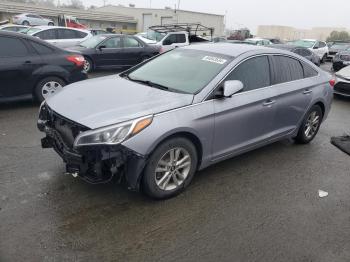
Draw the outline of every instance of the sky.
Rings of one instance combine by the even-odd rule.
[[[234,28],[249,27],[254,33],[258,25],[283,25],[306,29],[322,26],[327,27],[345,27],[350,28],[350,21],[349,16],[350,4],[350,0],[334,0],[330,1],[316,0],[223,0],[180,0],[180,9],[195,11],[221,14],[223,15],[227,14],[226,19],[228,28]],[[127,5],[130,3],[134,4],[138,7],[144,7],[163,8],[166,6],[174,7],[178,0],[105,0],[107,4],[112,4],[116,5],[120,4]],[[104,0],[83,0],[83,3],[87,6],[93,5],[102,6]]]

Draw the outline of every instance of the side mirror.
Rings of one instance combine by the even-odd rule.
[[[104,45],[102,45],[97,48],[101,51],[103,51],[101,50],[107,47]]]
[[[314,45],[313,49],[319,49],[319,47],[315,46]]]
[[[242,82],[238,80],[229,80],[224,82],[223,91],[223,97],[230,97],[236,93],[237,93],[242,90],[244,86]]]

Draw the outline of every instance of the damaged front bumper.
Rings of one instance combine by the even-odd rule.
[[[109,182],[112,178],[116,176],[121,179],[124,177],[130,189],[138,191],[141,174],[145,165],[145,157],[131,150],[120,144],[114,145],[101,145],[87,146],[76,148],[73,146],[74,140],[80,132],[88,131],[89,129],[63,117],[52,111],[47,105],[43,105],[40,111],[38,123],[38,129],[47,135],[41,140],[42,148],[53,148],[60,156],[66,164],[66,173],[72,174],[75,177],[79,177],[88,182],[94,184],[104,183]]]

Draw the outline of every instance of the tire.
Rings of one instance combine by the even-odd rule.
[[[327,54],[324,54],[321,60],[321,62],[322,64],[326,62],[327,58]]]
[[[48,25],[49,26],[54,26],[54,23],[53,22],[49,22]]]
[[[25,20],[25,21],[22,22],[22,25],[26,26],[30,26],[30,23],[29,22]]]
[[[297,135],[295,139],[297,143],[303,144],[307,144],[311,142],[314,139],[318,132],[323,118],[323,115],[322,110],[319,105],[315,105],[311,107],[311,108],[307,113],[304,118],[300,127]],[[316,117],[317,119],[317,126],[316,123]]]
[[[151,155],[144,171],[141,183],[142,183],[142,189],[149,197],[156,199],[165,199],[176,196],[184,190],[190,183],[197,169],[198,158],[197,151],[194,145],[190,140],[180,137],[167,140],[158,146]],[[173,163],[171,164],[171,151],[173,154]],[[178,164],[176,165],[176,158]]]
[[[93,71],[94,67],[94,65],[91,59],[87,57],[83,57],[85,58],[84,68],[84,72],[87,73],[89,73]]]
[[[61,91],[66,84],[62,79],[54,76],[50,77],[47,77],[39,81],[36,86],[34,92],[35,97],[37,101],[41,102],[48,98],[49,97]]]

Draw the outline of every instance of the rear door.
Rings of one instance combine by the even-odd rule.
[[[268,140],[272,132],[272,124],[275,113],[275,100],[273,100],[274,93],[270,87],[271,79],[269,60],[267,56],[263,55],[250,58],[244,61],[239,65],[228,75],[224,81],[229,80],[240,80],[244,86],[243,90],[239,93],[235,94],[230,98],[226,98],[214,99],[215,115],[215,131],[213,147],[213,160],[215,161],[221,158],[250,148]]]
[[[272,82],[275,95],[273,99],[276,103],[276,113],[274,121],[274,132],[273,137],[276,137],[286,135],[292,132],[297,128],[309,106],[312,98],[313,86],[312,80],[304,79],[306,74],[302,62],[292,57],[281,55],[272,55],[270,60],[272,69]],[[318,74],[315,70],[312,69],[309,65],[305,64],[306,69],[314,71]]]
[[[6,98],[25,95],[32,94],[33,80],[32,74],[40,65],[41,61],[39,56],[35,54],[33,49],[31,49],[29,45],[20,38],[7,36],[0,36],[0,41],[0,98]]]
[[[123,54],[122,41],[121,36],[114,36],[107,39],[100,44],[96,49],[96,66],[99,67],[119,67],[123,65],[124,57],[123,59]]]
[[[130,36],[126,36],[124,37],[123,38],[123,65],[132,66],[137,64],[142,61],[143,56],[144,48],[143,44],[134,37]]]

